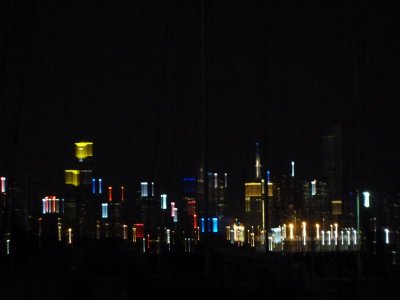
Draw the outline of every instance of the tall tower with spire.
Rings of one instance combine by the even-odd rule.
[[[256,146],[255,169],[254,177],[249,180],[245,181],[245,224],[244,224],[251,234],[255,233],[254,234],[255,240],[262,238],[262,233],[266,229],[265,222],[265,181],[262,177],[261,165],[261,161],[259,149],[259,144],[257,141]]]

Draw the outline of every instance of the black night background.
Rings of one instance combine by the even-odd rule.
[[[74,167],[74,142],[93,141],[93,168],[109,186],[125,186],[127,199],[137,198],[141,181],[155,182],[155,194],[167,193],[170,201],[180,201],[183,177],[196,177],[206,154],[208,172],[228,173],[230,214],[241,217],[244,210],[244,182],[254,176],[255,143],[259,141],[263,176],[268,169],[273,177],[290,173],[291,161],[296,162],[296,176],[307,179],[324,178],[323,136],[335,125],[341,126],[343,133],[343,194],[347,195],[357,189],[370,191],[375,215],[384,210],[384,199],[399,199],[400,172],[398,111],[399,87],[399,22],[397,11],[385,1],[287,1],[82,1],[75,3],[64,1],[15,2],[5,0],[0,3],[0,176],[23,182],[28,194],[37,193],[40,198],[28,201],[40,211],[40,199],[46,195],[62,195],[64,186],[64,170]],[[5,289],[6,300],[27,296],[5,288],[5,282],[10,282],[8,271],[17,279],[30,277],[11,270],[19,265],[2,257],[2,262],[10,267],[1,271],[0,295]],[[98,296],[91,290],[85,290],[90,299],[108,299],[109,290]],[[47,292],[36,291],[36,297],[50,297],[56,292],[47,287]],[[287,293],[290,298],[325,295],[311,292],[298,295]],[[129,288],[127,294],[114,294],[121,299],[133,299],[134,293]],[[233,275],[221,275],[220,282],[231,280]],[[134,261],[132,265],[146,269],[145,263]],[[114,256],[113,252],[107,248],[102,254]],[[154,266],[157,259],[147,257]],[[230,289],[229,284],[223,283],[222,288]],[[361,296],[349,292],[341,295]],[[149,272],[147,279],[155,280]],[[40,264],[32,259],[31,265]]]

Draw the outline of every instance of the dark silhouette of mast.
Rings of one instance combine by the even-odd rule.
[[[208,220],[209,216],[208,189],[208,112],[207,89],[207,68],[206,45],[206,0],[202,0],[201,5],[201,71],[202,91],[203,113],[203,150],[202,157],[203,161],[202,163],[204,178],[204,208],[205,232],[203,239],[206,246],[208,239]]]
[[[203,188],[204,194],[203,193],[204,209],[204,225],[205,231],[202,236],[203,241],[204,259],[204,263],[203,274],[206,286],[207,288],[210,270],[210,249],[209,214],[208,175],[208,110],[207,87],[207,72],[206,25],[206,0],[202,0],[201,5],[201,73],[203,112],[203,151],[202,156],[203,160],[202,163],[204,178]]]

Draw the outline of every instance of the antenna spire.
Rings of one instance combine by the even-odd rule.
[[[256,142],[256,156],[255,167],[256,175],[256,179],[261,179],[261,164],[260,159],[259,144],[260,143]]]

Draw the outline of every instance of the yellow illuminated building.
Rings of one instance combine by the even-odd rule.
[[[79,186],[80,181],[79,179],[80,171],[78,170],[65,170],[65,184],[70,185]]]
[[[82,160],[93,156],[93,143],[91,142],[78,142],[76,143],[75,144],[75,154],[76,158],[82,161]]]
[[[245,183],[245,196],[246,198],[255,197],[261,197],[262,193],[262,183],[260,182],[247,182],[249,183]]]
[[[273,184],[272,182],[268,182],[267,184],[268,188],[268,197],[272,197],[273,195]]]
[[[332,215],[341,215],[342,213],[342,201],[340,200],[333,200],[331,201]]]
[[[251,198],[256,198],[261,199],[262,193],[262,183],[260,182],[249,182],[245,183],[245,208],[246,212],[250,212],[251,210],[251,203],[250,205]]]

